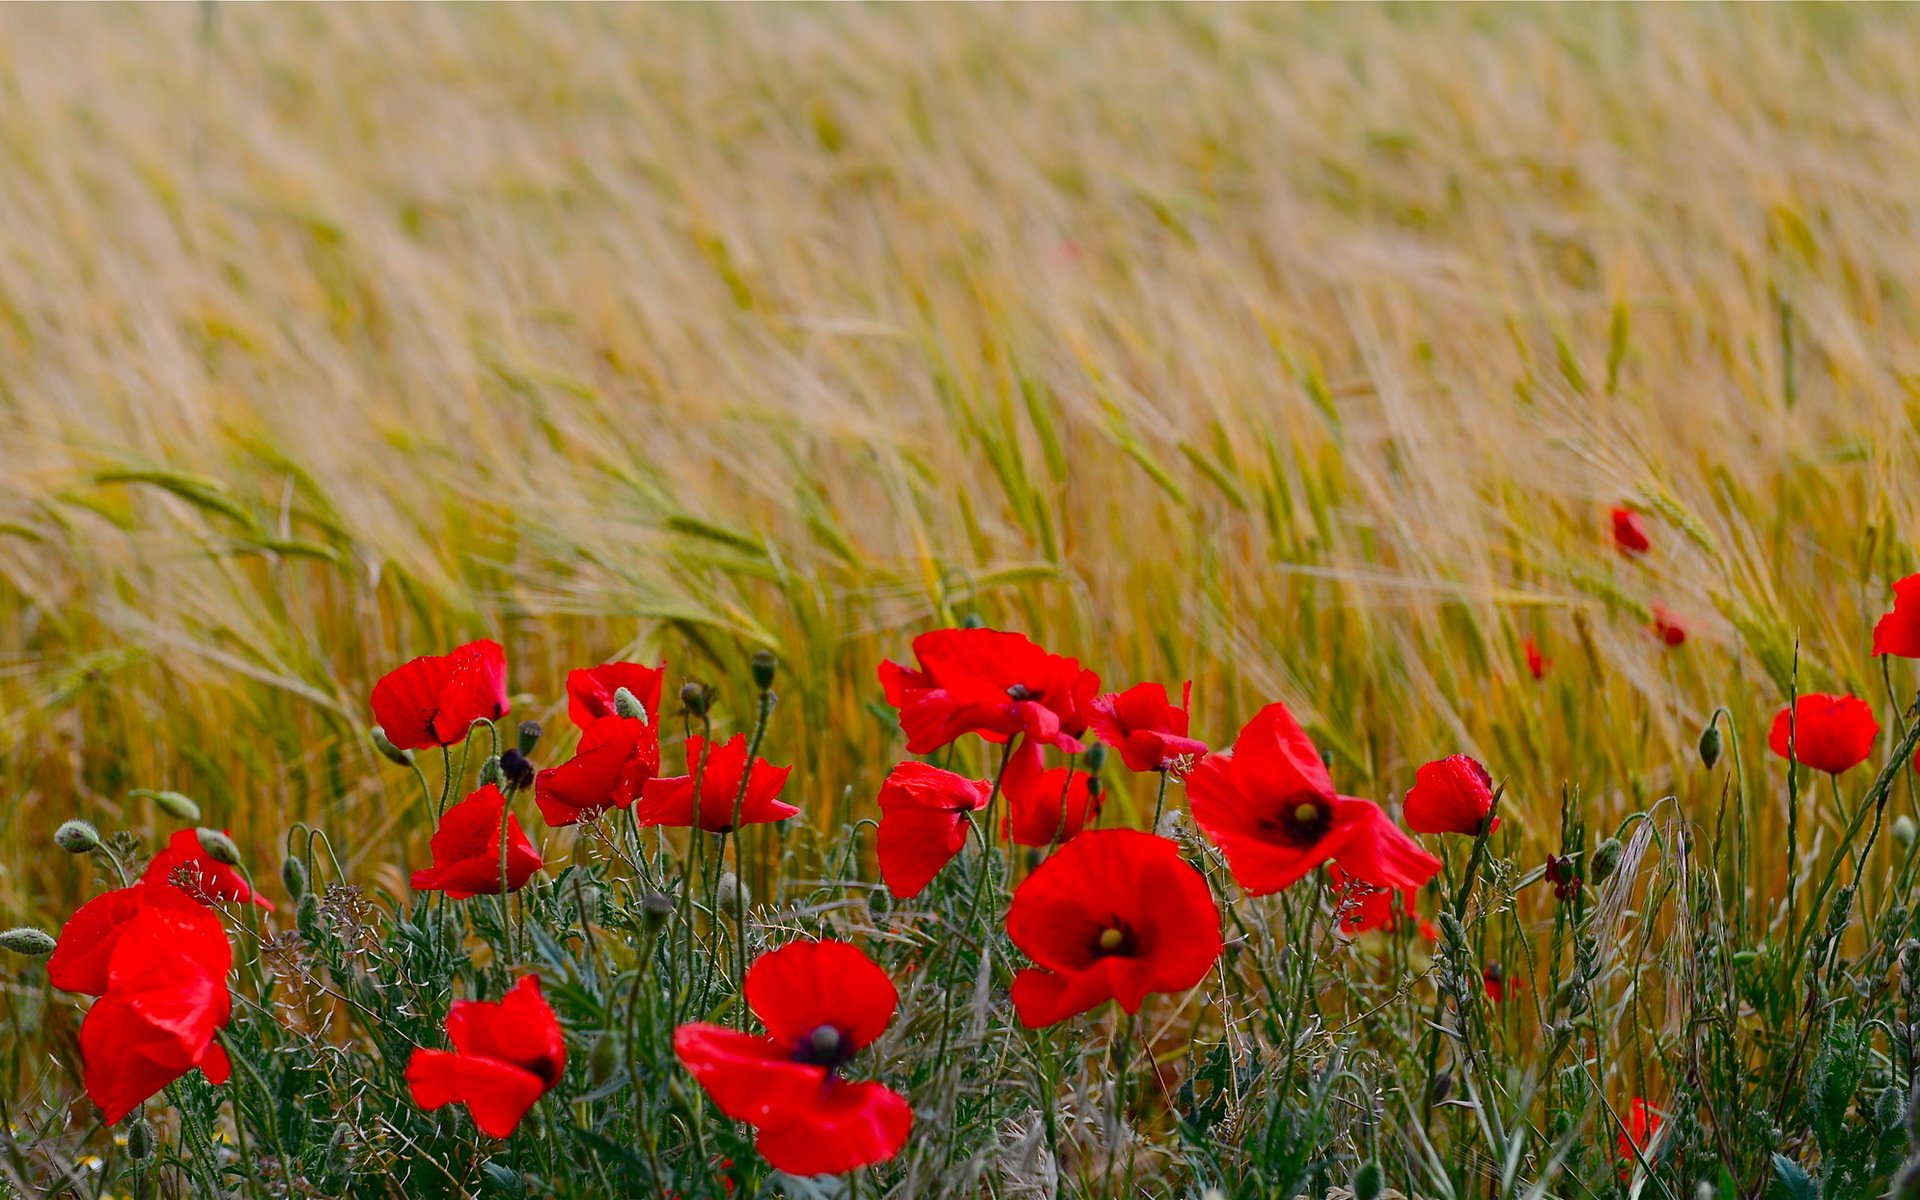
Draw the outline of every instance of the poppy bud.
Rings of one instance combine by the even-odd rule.
[[[980,629],[985,627],[986,623],[984,618],[977,612],[970,612],[961,623],[961,627],[965,629]]]
[[[612,708],[615,714],[624,718],[640,720],[644,723],[647,719],[645,708],[631,690],[625,687],[619,687],[614,691]]]
[[[17,954],[33,957],[45,957],[52,954],[56,947],[56,940],[49,934],[39,929],[30,927],[17,927],[0,932],[0,947]]]
[[[1694,1195],[1696,1200],[1717,1200],[1719,1194],[1717,1189],[1710,1181],[1702,1180],[1697,1183]]]
[[[180,793],[172,791],[156,791],[145,789],[136,789],[129,794],[137,798],[142,797],[151,799],[157,808],[179,820],[196,824],[201,818],[200,808],[194,800]]]
[[[620,1068],[623,1055],[617,1037],[611,1031],[601,1034],[589,1056],[588,1081],[595,1087],[603,1086],[611,1080]]]
[[[79,854],[90,852],[101,847],[100,835],[94,826],[84,821],[70,820],[59,826],[52,837],[58,847],[70,853]]]
[[[868,894],[868,907],[870,916],[877,921],[890,911],[892,904],[892,895],[884,885],[880,885],[873,888]]]
[[[680,699],[683,707],[689,715],[697,717],[704,716],[708,709],[709,697],[707,688],[698,682],[690,681],[682,686],[680,693]]]
[[[310,943],[317,942],[321,936],[319,899],[314,893],[308,892],[296,902],[296,926],[302,937]]]
[[[518,728],[517,748],[522,756],[530,756],[538,744],[543,734],[543,728],[540,723],[530,720],[520,724]]]
[[[584,884],[577,887],[575,895],[579,918],[583,925],[592,923],[599,918],[604,894],[601,888],[593,884]]]
[[[491,755],[482,762],[477,778],[477,783],[482,788],[489,786],[497,787],[506,783],[506,778],[502,770],[500,757]]]
[[[1353,1177],[1350,1189],[1354,1200],[1378,1200],[1382,1191],[1382,1172],[1377,1162],[1369,1161],[1362,1164]]]
[[[1622,843],[1617,838],[1609,837],[1600,843],[1593,852],[1590,871],[1593,882],[1597,884],[1605,882],[1619,866],[1624,850]]]
[[[523,791],[532,786],[535,778],[535,769],[530,760],[517,748],[510,748],[499,758],[499,769],[502,776],[514,789]]]
[[[656,930],[665,924],[674,911],[674,901],[668,896],[659,892],[653,892],[644,897],[641,904],[642,913],[647,925]]]
[[[128,1156],[133,1162],[143,1162],[152,1156],[156,1147],[156,1138],[153,1125],[145,1117],[136,1117],[129,1123],[126,1133],[126,1148]]]
[[[399,749],[388,737],[381,726],[375,725],[369,729],[369,739],[378,752],[396,765],[409,766],[413,761],[412,751]]]
[[[201,826],[194,831],[202,848],[214,862],[229,866],[239,866],[241,859],[237,846],[225,832]]]
[[[1913,819],[1905,814],[1901,814],[1894,819],[1891,828],[1891,833],[1895,841],[1904,849],[1912,846],[1916,837],[1916,825]]]
[[[1875,1104],[1875,1121],[1882,1132],[1890,1133],[1899,1127],[1905,1115],[1905,1097],[1901,1089],[1897,1087],[1883,1088]]]
[[[299,855],[289,855],[283,862],[281,869],[281,879],[286,891],[297,902],[306,895],[308,887],[308,872],[304,861]]]
[[[1710,770],[1716,765],[1722,751],[1722,738],[1716,722],[1710,722],[1701,733],[1698,748],[1702,763]]]
[[[754,684],[762,692],[770,689],[775,678],[778,662],[777,658],[769,651],[762,649],[753,655],[751,661],[751,673]]]
[[[1103,780],[1097,776],[1091,776],[1086,780],[1087,791],[1090,803],[1097,800],[1103,791]]]
[[[1433,1077],[1430,1089],[1430,1103],[1437,1104],[1444,1101],[1451,1091],[1452,1087],[1451,1075],[1445,1071],[1439,1071]]]
[[[728,871],[721,874],[715,888],[715,901],[722,909],[733,911],[751,902],[751,893],[732,871]]]
[[[1101,771],[1108,756],[1108,748],[1104,743],[1096,742],[1086,750],[1086,770],[1091,774],[1096,775]]]

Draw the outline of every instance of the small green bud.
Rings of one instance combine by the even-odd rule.
[[[1591,878],[1595,884],[1603,883],[1613,874],[1620,864],[1624,851],[1623,845],[1617,838],[1609,837],[1600,843],[1594,850],[1589,867]]]
[[[867,902],[870,916],[876,920],[882,918],[891,910],[893,899],[891,892],[882,884],[869,891]]]
[[[730,870],[721,874],[715,888],[715,902],[723,910],[730,913],[735,912],[739,906],[750,904],[751,895],[745,884]]]
[[[133,797],[151,799],[157,807],[167,814],[183,822],[196,823],[201,819],[201,811],[197,803],[187,796],[175,791],[157,791],[145,789],[136,789],[129,794]]]
[[[483,761],[478,773],[477,782],[480,787],[492,786],[500,787],[506,784],[506,777],[502,770],[500,756],[491,755]]]
[[[1892,837],[1903,848],[1910,848],[1915,841],[1917,829],[1913,818],[1905,814],[1900,814],[1893,822],[1891,828]]]
[[[54,937],[40,929],[29,927],[17,927],[0,932],[0,947],[17,954],[32,957],[45,957],[53,953],[57,944]]]
[[[1103,768],[1109,752],[1107,746],[1101,742],[1096,742],[1086,750],[1086,770],[1091,774],[1097,775]]]
[[[400,766],[410,766],[414,760],[411,750],[402,750],[389,740],[382,727],[375,725],[369,731],[369,738],[376,750],[393,763]]]
[[[665,924],[674,912],[674,901],[664,893],[654,892],[645,896],[641,903],[642,914],[647,924],[656,930]]]
[[[1095,775],[1088,778],[1087,783],[1089,798],[1097,801],[1103,791],[1104,783],[1100,776]]]
[[[776,673],[778,660],[771,652],[763,649],[753,655],[751,661],[751,673],[754,684],[761,692],[771,689]]]
[[[1722,752],[1722,737],[1716,722],[1710,722],[1703,730],[1699,739],[1698,750],[1702,762],[1710,771],[1716,764]]]
[[[1353,1177],[1351,1187],[1353,1200],[1378,1200],[1383,1188],[1381,1169],[1377,1162],[1369,1161],[1362,1164]]]
[[[299,855],[290,855],[283,862],[281,869],[281,880],[288,894],[297,902],[308,892],[308,872],[304,861]]]
[[[619,1039],[609,1030],[601,1034],[591,1051],[588,1064],[589,1083],[596,1088],[605,1085],[615,1076],[621,1065],[623,1057]]]
[[[624,718],[641,720],[644,724],[647,719],[645,708],[632,691],[624,687],[615,690],[613,698],[613,709],[616,715]]]
[[[321,935],[319,897],[315,894],[309,891],[296,902],[296,926],[302,937],[310,944],[320,941]]]
[[[100,848],[102,843],[98,830],[88,822],[77,820],[70,820],[59,826],[52,837],[58,847],[70,853],[77,854],[87,853]]]
[[[238,866],[242,861],[237,847],[228,834],[223,831],[200,826],[195,832],[202,848],[214,862],[230,866]]]
[[[706,715],[709,703],[709,693],[705,685],[690,680],[680,689],[680,699],[685,711],[691,716],[698,717]]]
[[[536,721],[528,720],[518,726],[517,748],[523,757],[530,757],[534,751],[543,735],[543,726]]]
[[[143,1162],[153,1156],[156,1146],[156,1137],[153,1124],[142,1116],[137,1116],[127,1125],[126,1136],[126,1148],[129,1158],[135,1162]]]

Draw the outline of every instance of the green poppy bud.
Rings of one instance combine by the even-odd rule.
[[[647,721],[647,715],[644,707],[632,691],[624,687],[616,688],[613,698],[613,709],[616,715],[626,718],[639,720],[643,722]]]
[[[482,762],[476,781],[480,787],[492,786],[500,787],[506,784],[506,777],[502,770],[500,756],[491,755]]]
[[[1624,851],[1623,845],[1617,838],[1609,837],[1600,843],[1594,850],[1590,864],[1590,875],[1595,884],[1603,883],[1613,874],[1620,864]]]
[[[1357,1170],[1352,1180],[1351,1189],[1353,1200],[1378,1200],[1383,1188],[1381,1167],[1376,1162],[1368,1161]]]
[[[869,891],[867,902],[870,916],[877,920],[889,912],[892,906],[892,896],[889,890],[882,884]]]
[[[1891,834],[1896,842],[1903,848],[1912,847],[1916,837],[1916,825],[1912,817],[1902,813],[1893,820],[1891,827]]]
[[[316,894],[308,892],[296,902],[296,926],[302,937],[310,944],[318,942],[322,935],[319,900]]]
[[[656,930],[665,924],[674,911],[674,903],[671,897],[659,892],[653,892],[644,897],[641,903],[642,914],[647,924]]]
[[[375,725],[369,731],[369,738],[376,750],[393,763],[400,766],[410,766],[414,760],[411,750],[402,750],[389,740],[382,727]]]
[[[691,716],[698,717],[706,715],[709,703],[709,693],[705,685],[690,680],[680,689],[680,699],[684,709]]]
[[[40,929],[29,927],[17,927],[0,932],[0,947],[17,954],[32,957],[45,957],[53,953],[57,944],[54,937]]]
[[[127,1125],[126,1138],[126,1148],[129,1158],[135,1162],[143,1162],[153,1156],[156,1146],[156,1137],[154,1128],[150,1121],[141,1116],[137,1116]]]
[[[613,1078],[620,1068],[623,1056],[619,1040],[610,1030],[601,1034],[590,1053],[588,1065],[588,1076],[590,1084],[597,1088],[605,1085]]]
[[[1091,774],[1097,774],[1101,771],[1108,756],[1108,748],[1104,743],[1096,742],[1086,750],[1085,761],[1086,769]]]
[[[167,814],[183,822],[196,823],[201,819],[201,811],[197,803],[183,794],[173,791],[157,791],[145,789],[136,789],[129,794],[133,797],[151,799],[157,807]]]
[[[753,655],[751,661],[751,671],[754,684],[761,692],[770,689],[774,680],[778,663],[777,659],[770,651],[760,650]]]
[[[736,911],[738,907],[750,903],[750,892],[732,871],[722,872],[715,888],[715,901],[720,908],[730,913]]]
[[[237,846],[224,831],[201,827],[195,831],[202,848],[213,861],[230,866],[240,866],[241,858]]]
[[[1698,746],[1699,755],[1703,764],[1710,770],[1716,765],[1722,751],[1722,737],[1716,722],[1710,722],[1701,733]]]
[[[308,892],[308,872],[304,861],[299,855],[290,855],[283,862],[281,869],[281,877],[283,885],[290,896],[297,902]]]
[[[56,829],[53,839],[58,847],[70,853],[77,854],[87,853],[99,848],[102,844],[98,830],[88,822],[77,820],[66,821]]]

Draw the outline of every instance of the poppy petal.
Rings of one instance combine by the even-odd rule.
[[[816,1102],[790,1122],[759,1129],[755,1147],[777,1169],[796,1176],[839,1174],[895,1157],[904,1146],[912,1127],[912,1111],[907,1099],[892,1090],[873,1082],[847,1083],[834,1081],[827,1086]]]

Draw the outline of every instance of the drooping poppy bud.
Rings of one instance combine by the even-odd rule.
[[[151,799],[157,808],[169,815],[184,822],[196,823],[202,818],[198,804],[190,798],[178,792],[135,789],[129,796]]]
[[[156,1137],[153,1125],[145,1117],[136,1117],[128,1125],[126,1135],[126,1148],[129,1159],[135,1162],[143,1162],[152,1157],[156,1148]]]
[[[29,957],[47,957],[53,953],[57,944],[53,937],[40,929],[29,927],[17,927],[0,932],[0,948]]]
[[[59,825],[53,836],[55,844],[69,853],[80,854],[98,849],[102,843],[97,829],[87,821],[71,820]]]
[[[369,729],[369,740],[378,752],[396,765],[409,766],[413,761],[413,754],[411,750],[402,750],[389,739],[381,726],[375,725]]]
[[[308,886],[308,874],[304,859],[297,855],[289,855],[283,862],[281,869],[281,878],[283,885],[297,905],[306,893]]]
[[[200,826],[194,832],[201,847],[213,862],[227,866],[238,866],[241,861],[239,850],[228,834],[223,831]]]
[[[1619,865],[1624,852],[1623,844],[1616,837],[1609,837],[1600,843],[1593,853],[1590,871],[1592,881],[1596,884],[1603,883],[1612,875]]]
[[[1722,737],[1715,722],[1710,722],[1702,731],[1699,742],[1699,755],[1704,766],[1710,770],[1716,765],[1722,751]]]

